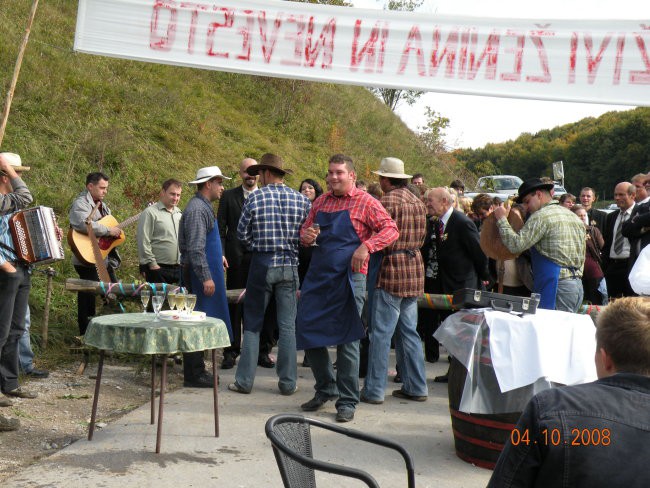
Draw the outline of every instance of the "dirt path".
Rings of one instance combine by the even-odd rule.
[[[49,378],[38,380],[25,380],[22,386],[40,395],[35,399],[15,399],[12,407],[0,408],[0,414],[20,419],[22,428],[13,432],[0,432],[0,485],[24,466],[53,453],[86,435],[91,412],[97,356],[93,355],[90,364],[83,375],[76,375],[78,362],[51,372]],[[98,427],[114,420],[149,401],[150,396],[150,362],[129,362],[124,359],[106,358],[98,407]],[[168,368],[168,391],[182,385],[182,366]]]

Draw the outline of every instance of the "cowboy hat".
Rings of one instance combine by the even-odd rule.
[[[523,199],[525,196],[538,190],[544,190],[551,191],[554,187],[554,183],[544,183],[541,179],[537,178],[532,178],[523,182],[520,186],[518,190],[518,195],[515,203],[523,203]]]
[[[3,157],[16,172],[29,171],[31,167],[23,166],[22,167],[21,158],[18,154],[8,152],[0,153],[0,157]],[[5,173],[0,171],[3,175]]]
[[[265,153],[261,158],[259,164],[249,166],[246,171],[249,175],[254,176],[258,175],[260,171],[267,169],[279,172],[283,174],[281,175],[290,174],[290,176],[293,172],[292,170],[284,167],[284,163],[281,157],[270,153]]]
[[[386,157],[381,160],[379,170],[371,172],[383,177],[401,179],[408,179],[413,176],[404,173],[404,162],[398,158],[390,157]]]
[[[200,168],[197,172],[196,178],[194,181],[190,181],[189,184],[198,184],[206,182],[213,178],[218,177],[230,180],[231,178],[227,177],[222,174],[220,169],[216,166],[211,166],[209,167]]]

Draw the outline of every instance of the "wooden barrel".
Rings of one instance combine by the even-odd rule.
[[[470,414],[458,411],[467,373],[465,368],[457,359],[452,358],[449,372],[448,393],[452,427],[456,453],[459,458],[469,463],[488,469],[494,469],[497,460],[514,427],[522,412],[517,412],[498,414]],[[496,375],[493,380],[496,382]]]

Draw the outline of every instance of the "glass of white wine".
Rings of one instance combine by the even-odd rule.
[[[194,294],[187,294],[185,300],[185,305],[189,318],[191,318],[193,310],[196,304],[196,295]]]
[[[165,299],[164,294],[160,294],[156,293],[156,295],[152,297],[152,305],[155,313],[155,317],[154,321],[157,322],[159,321],[159,314],[163,304],[164,300]]]
[[[176,304],[176,292],[174,292],[170,291],[167,295],[167,298],[169,309],[172,310],[175,308]]]
[[[177,293],[176,298],[176,306],[177,310],[180,312],[181,316],[183,312],[186,304],[186,294],[184,293]]]
[[[140,292],[140,296],[143,307],[143,314],[147,314],[147,309],[151,295],[151,294],[150,290],[148,290],[142,289]]]

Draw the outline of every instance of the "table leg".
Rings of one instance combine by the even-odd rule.
[[[162,428],[163,416],[164,398],[167,380],[167,354],[162,355],[163,360],[162,365],[159,402],[158,425],[157,429],[156,448],[156,453],[160,453],[161,443]]]
[[[213,385],[214,416],[215,428],[215,437],[219,437],[219,427],[218,404],[218,371],[216,357],[216,349],[212,349],[212,364],[214,384]]]
[[[156,374],[156,354],[153,354],[151,361],[151,387],[150,398],[151,404],[150,423],[152,426],[155,422],[155,396]]]
[[[101,378],[103,369],[104,355],[104,350],[100,350],[99,354],[99,358],[94,395],[92,408],[90,426],[89,424],[88,440],[91,441],[93,437],[96,418],[96,414],[98,403],[98,399],[100,390]]]

